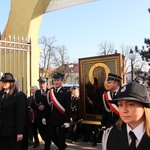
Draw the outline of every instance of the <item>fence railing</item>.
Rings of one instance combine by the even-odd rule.
[[[28,78],[30,77],[31,61],[31,40],[28,40],[28,38],[24,38],[24,37],[21,38],[9,35],[9,37],[8,38],[0,39],[0,72],[4,73],[5,72],[11,72],[17,80],[19,80],[21,91],[22,89],[25,93],[26,92],[27,86],[27,81],[31,79]]]

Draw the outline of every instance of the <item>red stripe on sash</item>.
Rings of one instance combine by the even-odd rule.
[[[114,104],[109,103],[108,100],[112,100],[110,99],[108,94],[110,93],[106,92],[105,95],[105,96],[107,103],[114,113],[118,115],[119,117],[119,113],[117,109],[118,107]]]
[[[50,98],[51,100],[54,105],[59,110],[60,113],[62,113],[63,115],[65,115],[65,111],[61,108],[62,107],[61,104],[57,101],[56,97],[54,96],[53,90],[51,89],[49,93],[50,93]],[[59,104],[59,105],[58,104]],[[59,105],[60,105],[60,106]]]

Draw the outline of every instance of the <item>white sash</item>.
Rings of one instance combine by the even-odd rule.
[[[103,132],[102,141],[102,150],[107,150],[107,143],[109,135],[113,127],[113,126],[109,128],[108,128]]]
[[[54,88],[50,89],[49,95],[51,100],[53,104],[59,111],[60,112],[63,114],[65,114],[65,108],[59,103],[54,94],[54,89],[52,89]]]
[[[110,91],[109,91],[105,93],[103,98],[104,106],[107,112],[111,112],[111,110],[116,114],[119,116],[119,114],[118,107],[114,104],[108,102],[108,100],[112,100],[111,96],[110,95]],[[110,108],[109,110],[105,102],[106,101],[108,105]]]

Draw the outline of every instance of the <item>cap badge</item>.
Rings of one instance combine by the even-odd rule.
[[[125,92],[126,90],[126,86],[124,86],[121,90],[121,92]]]

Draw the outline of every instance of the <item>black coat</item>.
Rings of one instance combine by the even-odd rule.
[[[102,118],[101,122],[102,126],[106,126],[107,128],[114,125],[118,119],[120,117],[112,111],[110,112],[107,111],[105,107],[106,107],[111,110],[111,109],[107,103],[108,103],[105,96],[104,95],[103,103],[102,114]],[[111,98],[112,98],[112,97],[110,94]]]
[[[41,94],[41,90],[37,90],[34,94],[34,99],[32,105],[32,107],[35,111],[35,121],[37,125],[43,125],[42,120],[43,118],[47,119],[48,117],[47,118],[48,114],[49,108],[47,101],[47,95],[46,95],[49,89],[47,89],[45,94],[43,94],[45,95]],[[44,105],[44,110],[42,111],[37,108],[41,105]]]
[[[70,97],[71,99],[71,93],[69,91],[62,87],[58,92],[59,93],[54,92],[54,94],[59,103],[65,108],[65,115],[60,112],[55,106],[54,104],[53,107],[51,109],[49,116],[49,124],[51,124],[55,126],[60,126],[64,124],[65,123],[70,123],[71,111],[71,102]],[[48,100],[51,102],[51,99]]]
[[[129,150],[129,147],[127,135],[126,125],[123,125],[122,129],[121,130],[117,130],[119,129],[115,126],[115,128],[114,126],[110,133],[108,138],[107,145],[107,150]],[[145,133],[142,138],[140,143],[139,144],[137,148],[137,150],[150,150],[150,137],[147,136],[146,133]]]
[[[4,99],[2,99],[3,94],[2,90],[0,93],[1,111],[1,117],[0,136],[13,136],[19,134],[23,134],[24,130],[25,114],[25,105],[23,96],[17,92],[16,91],[14,95],[9,95],[8,93]]]
[[[23,97],[25,105],[25,126],[24,127],[25,131],[28,131],[29,127],[30,120],[29,115],[28,106],[28,102],[26,94],[21,91],[18,91],[18,94],[21,94]]]
[[[78,121],[80,118],[79,113],[80,115],[79,104],[79,99],[80,101],[79,97],[76,97],[72,96],[71,99],[71,108],[72,112],[71,113],[71,117],[73,120],[73,122]]]

